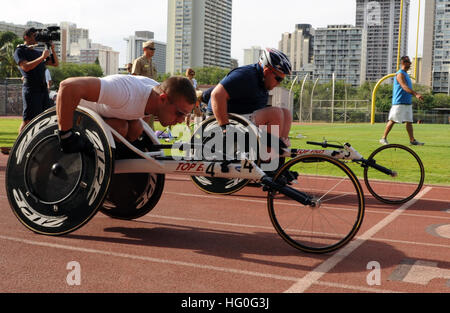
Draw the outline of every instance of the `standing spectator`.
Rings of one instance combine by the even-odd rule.
[[[128,63],[126,67],[127,69],[128,75],[131,75],[132,73],[132,69],[133,65],[132,63]]]
[[[157,72],[155,64],[151,61],[155,53],[154,41],[151,40],[143,43],[143,55],[135,60],[134,60],[132,68],[132,75],[136,75],[143,76],[156,80],[157,76]],[[149,126],[154,130],[154,117],[152,114],[148,119]]]
[[[49,59],[50,52],[47,48],[42,52],[33,49],[37,43],[35,39],[36,28],[27,28],[23,34],[24,44],[18,46],[14,53],[14,58],[24,79],[23,80],[22,96],[23,98],[23,120],[19,132],[35,117],[44,111],[48,107],[49,99],[48,89],[45,75],[46,65],[54,66],[58,66],[59,63],[53,42],[51,45],[51,52],[53,57]]]
[[[412,123],[413,121],[412,100],[412,96],[414,96],[423,102],[423,96],[420,94],[412,90],[412,82],[407,72],[411,66],[411,62],[408,56],[403,56],[401,59],[401,68],[397,73],[394,83],[392,103],[392,107],[389,114],[389,120],[386,126],[383,136],[380,140],[380,144],[386,145],[388,144],[387,137],[389,133],[392,129],[395,123],[406,123],[406,128],[410,141],[410,145],[424,145],[424,143],[417,141],[414,136]]]
[[[197,101],[197,102],[194,107],[193,111],[194,115],[192,116],[192,112],[186,116],[186,121],[185,121],[187,126],[190,126],[190,124],[192,117],[194,117],[194,123],[195,125],[199,125],[203,119],[203,113],[200,108],[201,102],[202,101]],[[185,75],[189,80],[192,84],[197,92],[198,99],[200,96],[201,98],[202,93],[198,88],[198,84],[195,78],[195,72],[192,68],[188,68],[185,73]]]
[[[50,90],[53,84],[52,78],[49,70],[46,67],[45,74],[47,87],[49,94],[50,92]]]
[[[186,71],[185,75],[191,82],[196,90],[198,90],[197,82],[195,78],[195,72],[192,68],[188,68]]]

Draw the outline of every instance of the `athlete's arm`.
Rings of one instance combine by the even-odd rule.
[[[228,93],[222,84],[218,84],[211,94],[211,106],[214,114],[218,122],[221,126],[229,123],[228,116],[228,105],[227,103],[230,97]]]
[[[97,102],[99,97],[101,84],[100,79],[95,77],[78,77],[67,79],[61,82],[56,103],[56,110],[58,118],[58,124],[59,130],[64,131],[70,130],[73,126],[73,115],[75,110],[79,104],[81,99],[93,102]]]

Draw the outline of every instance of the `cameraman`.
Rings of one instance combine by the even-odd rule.
[[[46,69],[46,65],[54,66],[58,66],[59,62],[55,49],[54,44],[50,42],[51,46],[51,51],[52,57],[50,57],[50,52],[47,48],[42,52],[34,49],[37,43],[35,38],[37,30],[33,27],[25,30],[23,37],[24,41],[24,45],[19,45],[15,51],[14,58],[24,79],[23,80],[22,96],[23,100],[23,120],[19,132],[35,117],[47,109],[49,105],[49,96],[47,86],[45,73]]]

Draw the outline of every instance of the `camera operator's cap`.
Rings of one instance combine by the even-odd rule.
[[[153,40],[149,40],[149,41],[143,43],[143,48],[149,48],[153,49],[155,48],[154,46],[154,42]]]
[[[31,27],[26,29],[25,30],[23,34],[23,36],[30,36],[32,34],[37,32],[37,29],[33,28],[35,27]]]

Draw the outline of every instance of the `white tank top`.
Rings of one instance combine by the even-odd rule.
[[[147,77],[130,75],[118,74],[100,78],[101,86],[98,102],[91,102],[83,100],[80,101],[80,106],[84,106],[91,109],[100,115],[107,118],[115,118],[127,120],[134,120],[145,117],[145,108],[151,92],[154,87],[159,85],[159,83]]]

